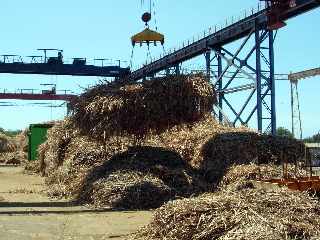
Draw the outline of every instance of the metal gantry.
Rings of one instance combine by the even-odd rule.
[[[0,73],[21,74],[30,74],[53,75],[85,76],[109,77],[116,78],[122,78],[126,76],[130,73],[130,68],[124,68],[120,66],[120,59],[118,65],[103,65],[103,61],[101,66],[98,66],[87,64],[86,58],[73,58],[73,63],[65,63],[63,60],[63,50],[57,49],[45,48],[47,49],[37,49],[43,51],[44,51],[44,56],[38,55],[33,55],[26,57],[31,60],[27,62],[19,55],[1,55],[2,59],[0,59]],[[53,57],[48,56],[48,51],[53,51],[57,52],[57,56]],[[108,60],[106,59],[94,59],[96,60]]]
[[[260,132],[275,134],[276,130],[275,96],[274,59],[274,51],[273,47],[274,39],[274,32],[262,28],[257,24],[251,31],[249,35],[244,39],[237,50],[233,52],[224,46],[219,46],[213,49],[209,49],[205,55],[206,60],[207,74],[212,80],[215,88],[218,94],[219,116],[219,121],[223,123],[224,109],[227,108],[231,111],[233,117],[229,115],[229,119],[235,127],[238,122],[242,125],[248,125],[249,121],[253,118],[255,112],[257,115],[257,127]],[[233,93],[239,92],[246,92],[246,98],[242,104],[234,104],[228,96]],[[239,75],[246,77],[249,81],[245,83],[239,84]],[[245,111],[249,105],[250,101],[254,103],[249,112]],[[253,38],[255,45],[249,48],[247,46]],[[238,56],[244,51],[249,51],[242,57]],[[211,59],[211,52],[213,52],[213,56]]]

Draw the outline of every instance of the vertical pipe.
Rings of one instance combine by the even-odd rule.
[[[180,75],[180,68],[178,63],[175,67],[175,71],[176,75]]]
[[[220,79],[218,83],[219,97],[219,109],[220,107],[219,116],[219,122],[222,123],[223,121],[223,113],[221,112],[223,108],[223,95],[222,91],[223,85],[222,87],[223,81],[223,77],[220,77],[222,74],[223,69],[222,68],[221,48],[220,48],[216,51],[220,54],[217,56],[218,66],[218,79]]]
[[[166,76],[169,76],[170,74],[170,68],[168,68],[170,67],[166,68]]]
[[[275,86],[274,67],[274,37],[273,32],[271,29],[269,32],[269,48],[270,74],[270,81],[271,101],[271,133],[274,137],[276,134],[276,130],[277,126],[276,119],[276,109],[275,90]]]
[[[208,82],[210,82],[211,78],[210,80],[211,66],[211,51],[209,50],[205,53],[206,65],[206,75],[208,79]]]
[[[296,81],[295,84],[296,95],[297,105],[298,110],[299,126],[300,133],[299,137],[301,141],[302,139],[302,125],[301,118],[300,105],[299,98],[298,85],[298,81]]]
[[[294,98],[293,94],[294,96],[293,89],[293,83],[294,82],[290,81],[291,93],[291,124],[292,124],[291,128],[293,137],[295,138],[295,134],[294,119]]]
[[[47,63],[47,50],[44,50],[45,60],[44,58],[44,63]]]
[[[258,130],[260,132],[262,132],[262,109],[261,82],[261,56],[260,33],[258,24],[256,24],[255,30],[255,34],[256,54],[256,77],[257,97],[257,112]]]

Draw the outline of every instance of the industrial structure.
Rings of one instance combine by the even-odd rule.
[[[274,43],[278,30],[285,25],[285,21],[314,9],[320,6],[320,0],[260,0],[266,4],[259,4],[257,11],[252,10],[241,19],[233,21],[222,28],[212,28],[200,38],[184,43],[181,49],[166,53],[158,59],[152,60],[139,69],[132,71],[128,68],[123,68],[119,65],[104,66],[102,58],[102,66],[88,65],[86,58],[74,58],[72,63],[65,63],[63,59],[63,50],[46,48],[37,49],[45,54],[29,56],[30,62],[17,55],[4,55],[0,65],[0,73],[58,75],[110,77],[117,79],[125,79],[131,81],[137,81],[160,74],[181,73],[182,63],[204,54],[205,58],[206,74],[214,86],[218,95],[217,114],[220,122],[225,121],[226,116],[225,111],[231,112],[228,118],[232,125],[249,125],[255,118],[257,129],[261,132],[276,134],[276,118],[275,99],[276,95],[274,65]],[[155,29],[151,30],[148,23],[152,18],[150,1],[150,9],[142,15],[142,19],[145,23],[145,30],[131,37],[132,44],[146,44],[149,51],[149,45],[159,43],[163,46],[165,37]],[[5,99],[60,100],[68,100],[74,96],[66,94],[61,95],[49,93],[34,94],[16,93],[0,93],[0,98]],[[248,81],[242,84],[236,81],[241,76],[246,76]],[[233,97],[236,93],[242,95],[243,100],[235,102]],[[238,44],[237,50],[227,48],[230,43]],[[55,52],[57,56],[47,56],[51,52]]]
[[[119,78],[128,75],[130,71],[129,68],[123,68],[119,65],[107,66],[103,66],[87,65],[86,58],[73,58],[73,62],[71,64],[63,62],[63,50],[57,49],[50,49],[37,49],[44,52],[44,56],[28,56],[30,59],[30,61],[25,61],[21,56],[15,55],[2,55],[3,59],[0,63],[0,73],[23,74],[31,74],[54,75],[86,76],[110,77]],[[53,51],[57,52],[57,56],[53,57],[48,57],[47,54],[49,51]]]
[[[250,15],[223,28],[219,29],[212,29],[201,38],[184,44],[182,48],[169,53],[132,72],[128,78],[132,81],[136,81],[154,76],[162,71],[169,73],[169,69],[174,69],[175,73],[179,75],[182,63],[198,56],[205,55],[207,74],[212,81],[218,93],[218,103],[220,111],[218,120],[223,121],[223,111],[226,107],[230,109],[234,116],[230,118],[234,126],[238,123],[247,125],[256,113],[257,127],[260,132],[276,133],[275,89],[274,66],[274,50],[273,46],[275,39],[277,30],[285,25],[285,21],[292,18],[314,9],[320,6],[320,2],[316,0],[271,0],[266,2],[264,8],[260,4],[257,12],[252,11]],[[229,97],[233,93],[241,92],[244,91],[249,91],[245,100],[241,104],[243,105],[238,109],[239,102],[233,103]],[[243,85],[236,85],[235,80],[240,74],[244,74],[252,81]],[[236,51],[232,51],[227,49],[226,45],[243,39]],[[247,48],[251,49],[244,57],[240,58],[240,52]],[[231,77],[228,70],[231,68],[236,69]]]
[[[0,61],[0,73],[21,74],[30,74],[53,75],[85,76],[110,77],[117,79],[128,75],[130,70],[127,68],[122,68],[120,65],[120,59],[118,65],[106,66],[103,65],[105,59],[94,59],[102,62],[101,66],[87,65],[87,58],[74,58],[71,64],[65,63],[63,59],[63,49],[44,48],[36,50],[43,51],[44,55],[38,55],[26,56],[30,60],[25,62],[22,56],[9,54],[2,55],[2,61]],[[9,92],[5,90],[0,93],[0,99],[13,100],[44,100],[48,101],[57,100],[69,102],[77,95],[73,94],[68,94],[66,90],[62,93],[57,93],[55,84],[50,90],[42,90],[41,92],[37,92],[33,89],[21,89],[17,92]],[[55,52],[57,56],[48,56],[50,52]],[[41,84],[45,86],[49,84]]]
[[[316,68],[308,70],[307,70],[295,73],[292,73],[288,75],[288,80],[290,81],[291,91],[291,112],[292,132],[293,136],[297,138],[302,139],[302,124],[300,106],[299,97],[298,86],[298,82],[301,80],[319,75],[320,75],[320,68]]]

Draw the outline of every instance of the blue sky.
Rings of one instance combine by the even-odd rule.
[[[16,0],[2,0],[0,4],[0,17],[1,27],[0,54],[17,54],[23,56],[38,54],[36,48],[59,48],[64,50],[64,57],[66,61],[74,57],[86,57],[90,59],[105,57],[112,63],[119,59],[124,61],[123,66],[128,65],[132,47],[130,41],[132,35],[142,30],[144,26],[140,19],[141,15],[147,7],[141,7],[141,0],[93,0],[89,1],[79,0],[57,0],[53,1],[33,0],[26,1]],[[220,0],[179,0],[155,0],[156,19],[158,30],[166,35],[166,49],[176,46],[211,26],[222,23],[233,16],[237,17],[244,14],[244,10],[257,6],[257,0],[233,0],[228,2]],[[275,45],[276,73],[285,73],[298,71],[319,66],[320,49],[318,44],[320,37],[318,26],[320,19],[320,9],[313,11],[288,21],[288,26],[280,30]],[[39,84],[48,83],[57,84],[57,89],[68,89],[77,93],[81,92],[81,87],[86,87],[94,84],[100,80],[94,77],[85,78],[58,76],[16,75],[1,74],[0,79],[1,83],[0,88],[10,91],[25,88],[43,89]],[[28,124],[63,118],[66,111],[62,108],[48,108],[29,106],[27,101],[13,101],[20,106],[10,107],[0,107],[0,126],[9,129],[26,128]],[[319,121],[320,109],[315,102],[320,88],[320,76],[299,82],[299,88],[304,137],[320,131]],[[290,128],[290,93],[289,82],[279,81],[276,86],[278,125]],[[138,65],[144,62],[146,58],[146,48],[135,47],[134,52],[134,65]],[[155,56],[163,51],[160,47],[152,48],[152,53]],[[198,59],[197,65],[201,63],[202,59]],[[151,26],[155,26],[156,22],[152,21]],[[57,101],[54,105],[62,103]]]

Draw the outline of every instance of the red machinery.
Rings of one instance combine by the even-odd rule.
[[[266,2],[266,6],[268,9],[268,28],[271,30],[276,30],[285,26],[286,24],[283,20],[281,16],[282,14],[283,13],[290,8],[295,7],[296,5],[296,1],[294,0],[259,0]]]
[[[305,147],[305,161],[303,164],[304,168],[307,170],[305,176],[303,176],[289,177],[288,171],[288,167],[289,165],[287,160],[286,159],[282,159],[283,178],[269,179],[262,179],[257,182],[262,182],[275,185],[280,187],[285,186],[289,189],[291,190],[302,191],[307,191],[316,192],[320,193],[320,176],[314,176],[313,174],[314,170],[313,172],[312,162],[310,157],[307,153],[307,149]],[[295,164],[295,176],[297,173],[298,165],[299,165],[298,161],[296,159]],[[302,163],[301,161],[300,164]]]

